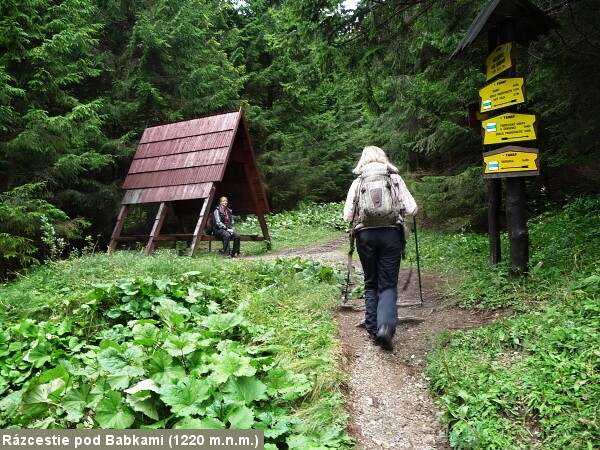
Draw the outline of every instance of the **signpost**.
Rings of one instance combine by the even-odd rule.
[[[479,104],[481,113],[492,111],[498,109],[523,103],[526,101],[526,93],[525,89],[524,78],[521,77],[517,78],[506,78],[497,80],[480,89],[479,94]]]
[[[513,66],[512,50],[513,46],[511,41],[498,46],[490,53],[486,59],[486,81],[490,80]]]
[[[515,146],[506,146],[501,148],[495,149],[484,153],[484,177],[489,178],[539,175],[538,157],[540,153],[538,149]]]
[[[537,140],[537,124],[535,115],[517,113],[517,106],[526,102],[525,79],[516,77],[515,47],[517,42],[524,46],[559,25],[552,17],[528,0],[489,0],[477,17],[451,56],[452,58],[473,42],[485,30],[488,37],[488,55],[485,60],[486,66],[485,73],[487,85],[479,90],[479,102],[469,109],[469,126],[481,119],[484,163],[484,177],[488,178],[488,226],[490,241],[490,264],[496,264],[501,260],[500,215],[503,177],[506,190],[505,210],[510,248],[510,273],[522,274],[527,272],[529,252],[528,245],[529,239],[526,220],[525,201],[525,176],[539,175],[539,150],[506,144],[511,142]],[[492,117],[478,117],[478,113],[484,116],[494,111],[506,108],[510,112]]]
[[[535,123],[536,119],[535,115],[510,113],[507,113],[482,121],[483,145],[501,144],[518,141],[534,140],[537,138],[536,134]]]

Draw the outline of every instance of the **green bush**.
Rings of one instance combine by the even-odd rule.
[[[70,220],[64,212],[45,201],[45,183],[30,183],[0,194],[0,280],[5,279],[9,272],[17,271],[36,263],[44,257],[55,259],[62,255],[70,239],[80,238],[82,230],[90,224],[82,219]]]

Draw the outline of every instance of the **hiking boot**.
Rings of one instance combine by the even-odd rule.
[[[393,350],[393,346],[392,341],[394,333],[393,328],[387,325],[382,325],[379,329],[375,338],[375,342],[381,346],[384,350],[391,351]]]
[[[377,337],[376,333],[374,333],[368,332],[368,337],[370,342],[374,345],[379,345],[379,342],[377,341]]]

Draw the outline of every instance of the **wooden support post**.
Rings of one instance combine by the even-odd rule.
[[[153,227],[145,251],[146,254],[149,254],[153,252],[155,247],[155,239],[160,235],[160,231],[166,215],[167,209],[167,205],[165,202],[161,202],[159,209],[157,213]]]
[[[254,206],[255,211],[257,211],[257,218],[263,234],[264,239],[270,242],[270,238],[267,225],[263,214],[258,212],[260,208],[256,192],[256,188],[255,177],[254,179],[247,163],[244,166],[245,173],[245,177],[248,183],[249,190]],[[260,180],[257,181],[260,183]]]
[[[270,236],[269,234],[267,225],[263,214],[257,214],[257,218],[263,234],[263,236],[265,239],[269,244],[268,248],[270,248]]]
[[[193,235],[193,239],[190,248],[189,255],[194,256],[198,249],[199,244],[202,239],[202,235],[204,232],[210,211],[210,205],[212,205],[216,189],[213,184],[211,188],[208,198],[204,202],[200,211],[199,218],[194,231]]]
[[[506,180],[507,191],[506,194],[506,215],[510,246],[510,271],[512,275],[519,275],[526,274],[528,270],[529,249],[528,248],[528,231],[526,222],[525,203],[525,181],[524,177],[511,177]]]
[[[506,212],[510,254],[510,271],[511,275],[522,275],[528,272],[529,243],[525,207],[525,181],[524,177],[510,177],[506,179]],[[505,42],[511,42],[515,40],[515,24],[513,20],[508,20],[505,24],[502,37]],[[516,73],[516,58],[507,74],[513,77]]]
[[[489,245],[489,265],[497,265],[501,260],[500,220],[501,206],[501,178],[492,178],[488,180],[488,223]]]
[[[124,204],[126,205],[122,205],[117,221],[117,223],[114,229],[112,234],[111,239],[109,246],[109,252],[115,251],[117,244],[119,236],[120,237],[125,224],[129,209],[129,205]]]

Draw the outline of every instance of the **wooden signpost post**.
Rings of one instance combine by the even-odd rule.
[[[523,78],[514,78],[515,66],[514,56],[510,51],[515,47],[510,43],[500,43],[490,54],[486,60],[488,80],[507,73],[510,77],[497,79],[480,90],[481,108],[487,107],[501,109],[503,113],[482,121],[482,140],[484,147],[488,149],[484,154],[484,177],[492,179],[490,183],[498,184],[501,178],[506,178],[506,217],[510,249],[510,269],[513,274],[527,273],[529,256],[528,241],[528,233],[525,214],[525,185],[523,176],[539,175],[537,164],[539,150],[514,146],[497,148],[508,143],[537,140],[536,115],[515,112],[515,106],[524,103],[525,97],[522,87],[524,83]],[[514,33],[514,22],[508,21],[500,34],[501,38],[512,40]],[[482,92],[490,98],[483,99]],[[499,230],[497,223],[493,231]],[[491,263],[499,262],[490,258]],[[499,241],[499,236],[493,238]]]

